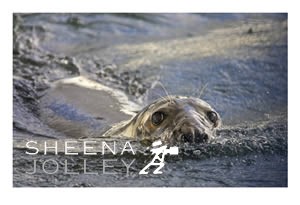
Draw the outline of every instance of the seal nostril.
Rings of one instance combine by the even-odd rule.
[[[207,134],[203,134],[203,138],[204,142],[207,142],[209,138]]]
[[[207,142],[209,137],[208,136],[206,133],[201,133],[197,132],[195,135],[195,143],[203,143]]]
[[[181,141],[185,143],[188,142],[188,143],[192,143],[193,141],[193,136],[189,134],[185,134],[181,136]]]

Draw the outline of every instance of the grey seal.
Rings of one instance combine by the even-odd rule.
[[[168,142],[174,144],[182,142],[197,143],[204,143],[215,137],[215,130],[220,127],[221,123],[220,115],[206,102],[198,98],[178,96],[166,96],[155,101],[147,106],[138,113],[131,120],[122,122],[116,124],[103,135],[105,137],[111,137],[116,136],[135,139],[142,141],[153,141],[159,139],[165,142]]]

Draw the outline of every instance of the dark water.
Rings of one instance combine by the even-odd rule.
[[[13,112],[14,144],[14,186],[194,186],[287,186],[287,14],[282,14],[14,14],[13,68],[14,108]],[[42,114],[44,100],[56,81],[81,76],[124,92],[130,100],[145,106],[151,99],[151,94],[161,82],[169,94],[200,97],[215,107],[222,116],[223,126],[218,132],[218,137],[210,144],[182,147],[179,156],[168,157],[163,175],[152,175],[142,176],[137,173],[150,160],[149,156],[142,151],[133,156],[104,156],[111,159],[118,159],[111,170],[117,174],[103,174],[103,155],[87,156],[43,155],[29,156],[25,154],[24,140],[61,139],[62,134],[57,128],[47,125]],[[38,161],[38,167],[47,159],[56,159],[60,168],[56,174],[46,174],[39,170],[34,176],[24,173],[31,169],[34,158]],[[81,173],[77,175],[64,174],[65,159],[73,170]],[[83,174],[83,159],[88,161],[88,170],[98,172],[98,175]],[[136,159],[127,173],[121,159],[129,161]],[[76,113],[76,107],[71,111],[62,107],[57,107],[61,112]],[[132,142],[136,150],[145,150],[136,142]],[[105,105],[106,102],[90,101]]]

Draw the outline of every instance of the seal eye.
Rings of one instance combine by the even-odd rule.
[[[154,126],[155,124],[156,126],[162,123],[163,119],[164,121],[165,114],[161,112],[156,112],[152,115],[151,120]]]
[[[209,111],[207,114],[207,116],[212,123],[216,123],[218,119],[218,117],[216,113],[216,112],[213,111]]]

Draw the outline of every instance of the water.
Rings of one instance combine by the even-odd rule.
[[[287,14],[15,14],[14,19],[13,81],[14,158],[13,186],[200,186],[287,186]],[[61,131],[75,125],[62,126],[61,130],[56,126],[49,126],[49,113],[45,112],[45,103],[54,84],[61,80],[81,76],[125,93],[128,99],[143,107],[152,99],[151,93],[157,93],[160,81],[169,94],[200,97],[214,106],[221,115],[224,125],[218,132],[218,137],[211,144],[181,147],[179,156],[167,157],[163,175],[153,175],[141,176],[137,173],[150,159],[145,147],[136,142],[131,142],[135,150],[140,150],[135,156],[107,155],[87,156],[81,155],[74,157],[58,154],[27,156],[25,152],[24,145],[28,139],[39,141],[48,140],[61,140],[67,138]],[[89,109],[81,110],[81,115],[73,115],[80,111],[78,107],[69,108],[61,98],[56,99],[60,113],[73,119],[79,116],[77,127],[89,127],[96,130],[92,125],[99,122],[96,118],[97,107],[106,106],[109,102],[102,102],[96,94],[84,92],[74,89],[81,97],[75,101],[81,106],[85,103],[79,99],[89,99]],[[39,170],[37,174],[31,175],[24,173],[31,169],[34,159],[38,160],[39,168],[46,159],[56,159],[60,168],[56,174],[49,175]],[[113,175],[103,173],[103,161],[105,157],[118,160],[110,170],[117,173]],[[64,174],[65,159],[73,171],[79,171],[78,175]],[[84,174],[84,158],[89,162],[88,171],[96,171],[98,175]],[[129,161],[135,159],[128,173],[121,160]],[[128,118],[121,115],[111,115],[111,122]]]

